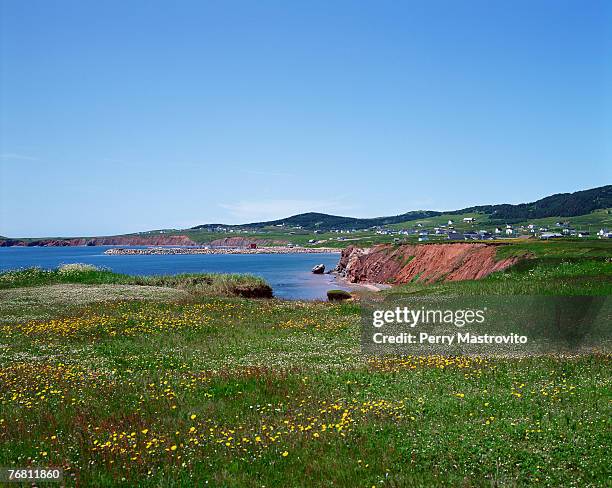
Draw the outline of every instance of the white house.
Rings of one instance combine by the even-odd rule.
[[[506,228],[506,235],[513,235],[514,231],[511,227],[511,226]]]
[[[471,217],[465,217],[467,218],[463,218],[463,222],[466,223],[473,223],[477,220],[475,218]]]

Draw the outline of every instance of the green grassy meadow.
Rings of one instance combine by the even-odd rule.
[[[252,277],[190,276],[146,279],[75,267],[70,272],[30,270],[0,275],[0,466],[63,466],[68,486],[390,487],[411,486],[609,486],[612,482],[610,463],[612,396],[611,355],[595,354],[571,357],[544,356],[515,359],[435,356],[369,357],[360,353],[360,300],[339,303],[303,302],[245,298],[235,291],[236,285],[258,288],[262,284]],[[528,293],[611,294],[610,247],[535,242],[522,249],[502,249],[499,253],[530,252],[531,260],[477,282],[404,285],[383,293],[498,294]],[[122,287],[123,298],[108,299],[112,287]]]

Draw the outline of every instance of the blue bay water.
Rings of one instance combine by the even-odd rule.
[[[109,246],[93,246],[89,247],[16,247],[0,248],[0,270],[37,266],[44,268],[54,268],[62,264],[77,263],[85,263],[108,268],[115,272],[136,275],[153,275],[206,272],[211,273],[247,273],[262,277],[272,286],[276,297],[287,299],[303,299],[307,300],[326,299],[326,292],[330,289],[350,289],[345,285],[336,281],[332,275],[313,275],[310,270],[317,264],[324,264],[327,270],[335,268],[339,259],[339,254],[328,253],[322,254],[258,254],[174,255],[104,255]]]

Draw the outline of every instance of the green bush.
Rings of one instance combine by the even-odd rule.
[[[342,290],[329,290],[327,293],[328,300],[331,301],[340,301],[347,300],[352,298],[352,296],[349,292]]]

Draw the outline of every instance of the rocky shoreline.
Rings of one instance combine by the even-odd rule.
[[[247,248],[223,248],[175,247],[159,247],[139,249],[127,248],[115,248],[106,250],[104,254],[111,255],[185,255],[195,254],[202,255],[225,254],[294,254],[317,253],[335,253],[340,254],[342,250],[335,248],[311,248],[297,247],[271,246],[269,247]]]

